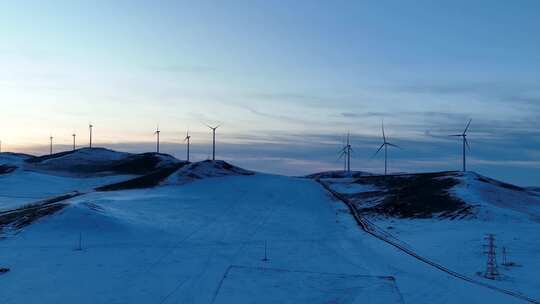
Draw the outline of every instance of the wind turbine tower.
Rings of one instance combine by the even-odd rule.
[[[92,146],[92,136],[93,126],[90,122],[89,125],[89,147],[91,150]]]
[[[472,119],[470,119],[463,133],[459,134],[450,135],[450,136],[455,137],[462,137],[462,155],[463,169],[462,167],[463,172],[466,172],[466,146],[470,151],[470,147],[467,140],[467,134],[466,134],[471,123]]]
[[[350,135],[351,134],[347,133],[347,137],[346,144],[341,151],[339,158],[345,157],[345,166],[344,170],[345,170],[350,174],[351,171],[350,166],[351,155],[353,151],[350,142]]]
[[[216,130],[221,126],[219,125],[213,127],[209,125],[205,125],[208,127],[212,130],[213,136],[213,143],[212,156],[212,160],[215,161],[215,144]]]
[[[50,155],[54,154],[53,153],[53,136],[50,136]]]
[[[157,136],[157,150],[156,148],[157,153],[160,153],[160,134],[159,125],[158,125],[156,130],[154,134]]]
[[[187,162],[191,161],[190,160],[190,140],[191,136],[189,135],[189,131],[187,131],[186,136],[184,140],[186,143],[187,141]]]
[[[73,150],[77,149],[76,148],[76,134],[74,133],[72,134],[73,140]]]
[[[388,146],[398,148],[400,147],[387,141],[385,134],[384,125],[384,121],[382,124],[382,130],[383,142],[381,146],[379,148],[374,155],[375,157],[380,151],[380,150],[384,148],[384,156],[385,160],[384,165],[384,173],[385,177],[387,174],[388,161],[387,163],[388,156]]]

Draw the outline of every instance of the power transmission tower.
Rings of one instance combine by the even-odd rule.
[[[487,234],[485,238],[486,242],[487,240],[487,245],[483,245],[486,249],[485,253],[487,254],[487,258],[486,269],[484,276],[485,278],[493,280],[497,278],[499,274],[497,267],[496,254],[495,238],[494,234]]]

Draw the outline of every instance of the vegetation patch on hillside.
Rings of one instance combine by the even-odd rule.
[[[458,173],[446,172],[440,173],[412,174],[405,175],[383,176],[368,176],[359,178],[353,182],[355,183],[373,186],[381,190],[346,195],[350,197],[361,212],[370,213],[403,218],[429,218],[435,216],[449,218],[462,218],[471,215],[473,210],[473,206],[467,204],[463,201],[450,194],[449,190],[460,182],[456,177]]]

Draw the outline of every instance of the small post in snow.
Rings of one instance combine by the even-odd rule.
[[[516,266],[516,263],[508,260],[508,251],[506,247],[502,247],[502,251],[503,261],[502,265],[506,267]]]
[[[262,261],[267,262],[269,260],[267,254],[267,242],[265,239],[264,244],[264,259],[263,257]]]
[[[75,248],[76,251],[82,251],[82,232],[80,232],[79,235],[78,243],[78,247]]]

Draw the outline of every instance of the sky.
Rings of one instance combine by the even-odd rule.
[[[211,150],[211,133],[204,124],[223,124],[218,130],[217,157],[252,169],[281,174],[297,175],[344,167],[338,156],[346,133],[350,132],[354,151],[352,169],[380,173],[383,169],[383,155],[372,156],[381,143],[381,124],[383,120],[389,140],[402,148],[389,151],[389,171],[394,172],[418,172],[461,169],[461,141],[446,135],[462,132],[468,120],[472,119],[469,135],[471,149],[468,153],[469,170],[525,186],[540,186],[540,1],[279,1],[275,0],[225,1],[22,1],[0,2],[0,135],[2,150],[40,154],[47,153],[49,136],[54,136],[54,151],[69,150],[73,132],[77,134],[79,145],[88,143],[88,123],[93,122],[95,145],[131,152],[155,150],[154,131],[159,123],[163,151],[184,159],[186,150],[183,139],[188,128],[192,136],[194,159],[207,159]]]

